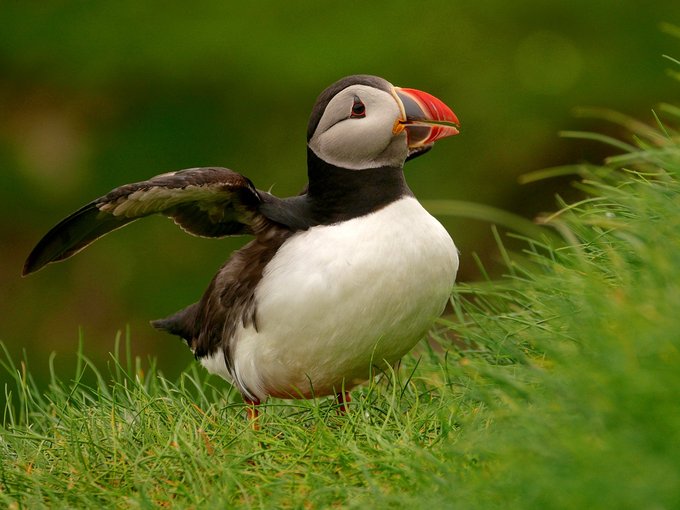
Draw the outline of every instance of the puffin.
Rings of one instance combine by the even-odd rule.
[[[150,322],[154,327],[183,339],[202,366],[232,383],[242,395],[249,419],[258,419],[258,405],[270,397],[287,399],[337,396],[339,412],[346,412],[350,397],[349,390],[396,363],[424,337],[449,301],[459,264],[458,251],[446,229],[422,207],[405,181],[404,162],[427,153],[436,141],[459,133],[459,121],[451,108],[431,94],[415,89],[398,87],[375,75],[352,75],[333,83],[319,95],[310,115],[307,131],[307,184],[301,194],[283,199],[256,188],[249,178],[223,167],[191,168],[158,175],[147,180],[120,186],[80,208],[48,231],[30,253],[23,268],[24,277],[50,264],[71,257],[99,238],[138,219],[157,213],[169,217],[190,235],[213,238],[248,235],[253,237],[221,266],[199,301],[165,318]]]

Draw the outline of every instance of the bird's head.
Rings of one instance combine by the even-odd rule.
[[[401,167],[407,159],[427,151],[436,140],[458,134],[458,119],[451,109],[439,99],[425,92],[413,89],[396,87],[382,78],[366,75],[356,75],[341,79],[322,92],[314,107],[309,121],[307,137],[309,147],[318,158],[337,167],[356,170],[380,167]]]

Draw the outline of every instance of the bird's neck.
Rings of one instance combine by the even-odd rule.
[[[379,209],[404,196],[413,196],[407,184],[401,167],[380,167],[361,170],[351,170],[335,166],[320,159],[312,150],[308,148],[308,182],[307,196],[312,215],[321,223],[328,223],[345,220],[364,215]]]

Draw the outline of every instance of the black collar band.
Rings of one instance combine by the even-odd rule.
[[[296,230],[303,230],[316,225],[327,225],[345,221],[372,213],[405,196],[414,196],[406,183],[402,167],[382,167],[360,170],[351,170],[335,166],[324,161],[308,148],[308,171],[309,183],[304,194],[282,200],[268,194],[262,196],[263,201],[261,212],[270,219]]]
[[[367,214],[381,208],[405,195],[412,196],[412,191],[407,187],[402,167],[382,167],[360,170],[350,170],[333,165],[324,161],[308,148],[307,153],[309,186],[308,184],[307,195],[312,207],[313,214],[320,219],[322,223],[342,221]]]

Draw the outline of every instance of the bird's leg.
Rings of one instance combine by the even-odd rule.
[[[257,407],[260,403],[258,399],[252,400],[244,397],[244,401],[247,405],[246,412],[246,417],[248,421],[251,425],[254,430],[260,430],[259,421],[259,411]]]
[[[337,403],[338,401],[339,406],[338,410],[339,414],[346,414],[348,411],[348,405],[351,401],[350,391],[345,391],[336,395]]]

